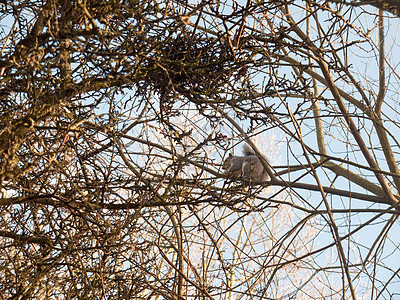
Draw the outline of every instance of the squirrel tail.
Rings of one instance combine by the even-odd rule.
[[[243,148],[243,155],[246,156],[255,155],[255,153],[253,149],[247,144],[245,144]]]

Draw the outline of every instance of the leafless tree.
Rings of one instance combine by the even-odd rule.
[[[182,1],[17,0],[0,2],[0,193],[0,299],[310,299],[397,299],[400,284],[399,193],[400,189],[399,154],[398,46],[395,35],[400,20],[381,9],[397,13],[395,1],[356,2],[272,1]],[[231,177],[222,170],[222,163],[230,152],[238,153],[245,142],[260,156],[271,178],[268,182],[253,182]]]

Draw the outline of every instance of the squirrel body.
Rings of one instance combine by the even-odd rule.
[[[222,168],[226,170],[228,174],[237,175],[244,179],[256,181],[266,181],[270,179],[270,178],[261,161],[254,151],[249,145],[245,145],[243,149],[243,156],[235,156],[230,153],[228,157],[224,162]]]

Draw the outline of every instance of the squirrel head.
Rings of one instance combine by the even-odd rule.
[[[228,156],[223,163],[222,168],[222,169],[227,170],[229,170],[231,166],[231,161],[233,156],[230,152]]]

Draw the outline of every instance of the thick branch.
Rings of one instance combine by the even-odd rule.
[[[0,236],[1,236],[13,239],[18,242],[23,243],[33,243],[45,245],[52,245],[52,242],[50,238],[46,237],[32,236],[24,235],[20,235],[13,232],[9,231],[0,230]]]
[[[396,160],[393,153],[392,148],[389,142],[386,131],[383,125],[381,117],[381,109],[384,102],[386,90],[385,75],[385,58],[384,35],[384,22],[383,11],[381,8],[379,11],[379,90],[376,101],[375,110],[375,119],[374,126],[378,136],[388,166],[391,173],[398,175],[400,174],[397,164]],[[398,192],[400,191],[400,178],[396,177],[392,177]]]

